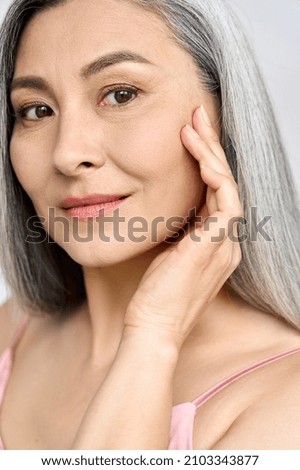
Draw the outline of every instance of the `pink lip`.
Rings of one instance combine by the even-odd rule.
[[[104,204],[122,199],[128,196],[116,195],[107,195],[94,194],[81,197],[76,197],[70,196],[66,198],[62,201],[61,206],[63,209],[67,209],[75,207],[89,206],[99,204]]]
[[[99,204],[88,205],[79,207],[73,207],[66,210],[68,216],[72,217],[76,217],[80,220],[85,220],[89,218],[94,218],[102,216],[111,211],[114,210],[122,204],[126,199],[120,199],[116,201]],[[100,214],[99,212],[100,210],[104,211]]]
[[[95,218],[100,216],[99,211],[102,210],[102,216],[111,211],[115,209],[123,203],[128,196],[114,195],[100,195],[94,194],[79,198],[71,196],[64,199],[61,206],[66,212],[70,217],[76,217],[80,220],[85,220],[88,218]]]

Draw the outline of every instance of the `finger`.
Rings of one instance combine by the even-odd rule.
[[[193,126],[196,131],[200,136],[208,145],[214,153],[222,162],[227,170],[231,173],[231,170],[229,165],[223,148],[220,142],[219,137],[213,126],[209,115],[207,111],[203,105],[199,108],[197,108],[193,115]]]
[[[211,188],[215,191],[214,194],[215,201],[217,205],[218,210],[227,214],[231,217],[243,217],[243,209],[240,200],[239,196],[238,187],[236,183],[232,178],[217,172],[212,168],[201,164],[201,176],[204,182]]]
[[[239,243],[238,245],[235,241],[233,251],[232,249],[231,261],[228,266],[223,273],[221,277],[218,281],[213,291],[208,299],[208,303],[209,302],[214,299],[226,282],[237,268],[239,265],[242,259],[242,255],[240,247]]]
[[[242,209],[239,199],[237,186],[232,174],[215,155],[205,142],[199,137],[193,129],[187,127],[185,132],[183,135],[183,142],[189,151],[199,162],[201,170],[201,176],[204,182],[209,186],[206,202],[209,214],[218,210],[226,210],[222,207],[228,207],[233,214],[235,211],[235,207],[238,208],[237,215],[242,215]],[[227,205],[222,203],[222,199],[224,191],[220,189],[221,181],[219,175],[223,175],[226,180],[232,183],[229,187],[231,190],[229,196]],[[215,194],[218,189],[219,193]],[[226,192],[223,196],[226,197]]]
[[[209,166],[213,168],[220,173],[222,173],[233,179],[233,176],[229,167],[227,163],[226,166],[215,154],[210,147],[191,126],[187,125],[182,130],[182,139],[184,144],[187,149],[201,165],[201,164]]]
[[[205,235],[202,232],[201,239],[195,240],[194,236],[183,240],[177,247],[177,254],[183,267],[187,266],[195,268],[196,270],[200,267],[205,270],[208,277],[210,272],[215,272],[216,277],[214,281],[220,282],[219,289],[226,280],[237,267],[241,260],[241,251],[238,241],[234,241],[229,237],[220,237],[220,227],[225,226],[227,222],[225,217],[221,214],[216,224],[211,225]],[[217,272],[214,271],[217,267]]]
[[[207,217],[218,210],[218,206],[216,198],[215,191],[211,188],[207,186],[207,196],[206,200],[207,212]]]
[[[219,266],[223,269],[227,268],[227,260],[229,264],[231,257],[230,253],[231,253],[233,245],[229,231],[231,231],[230,217],[226,214],[221,212],[216,212],[205,220],[203,226],[193,228],[188,235],[189,236],[184,237],[176,247],[177,252],[183,257],[183,262],[190,263],[192,259],[197,264],[206,263],[210,266],[210,268],[216,253],[219,257],[219,252],[223,244],[229,244],[230,251],[227,246],[224,256],[220,257],[225,261],[225,266]],[[239,245],[237,240],[234,244]]]

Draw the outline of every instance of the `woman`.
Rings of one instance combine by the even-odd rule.
[[[2,219],[1,223],[2,265],[13,296],[1,309],[2,384],[1,423],[2,446],[7,449],[298,449],[300,438],[298,433],[300,376],[298,213],[294,185],[265,90],[244,39],[223,2],[171,0],[151,1],[81,0],[18,0],[12,4],[2,28]]]

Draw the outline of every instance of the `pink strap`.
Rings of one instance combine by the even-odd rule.
[[[5,390],[9,377],[11,370],[14,350],[28,322],[29,318],[28,316],[22,316],[16,329],[14,335],[11,345],[6,348],[3,352],[0,357],[0,407],[2,401]],[[1,444],[0,447],[1,450]]]
[[[219,392],[235,381],[253,371],[287,356],[300,352],[300,347],[297,348],[293,349],[283,353],[281,353],[266,359],[259,362],[232,375],[224,380],[218,383],[207,391],[191,402],[198,408]]]

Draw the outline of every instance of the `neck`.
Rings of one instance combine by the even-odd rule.
[[[82,346],[88,361],[95,364],[102,364],[111,363],[118,349],[122,337],[124,325],[124,316],[129,303],[135,292],[144,274],[155,257],[163,250],[163,246],[155,246],[153,249],[139,256],[114,265],[97,268],[83,267],[84,278],[87,296],[87,303],[78,315],[80,334],[80,338],[83,342]],[[245,331],[250,336],[249,341],[256,337],[257,321],[277,326],[278,320],[267,314],[263,313],[230,295],[227,289],[223,286],[219,293],[209,304],[205,311],[199,316],[199,320],[185,344],[185,348],[196,346],[204,349],[207,353],[218,354],[218,350],[222,351],[232,344],[232,337],[236,338],[235,343],[238,343],[238,339],[245,336]]]
[[[124,316],[129,303],[137,289],[142,278],[151,263],[164,248],[159,245],[148,251],[138,256],[114,265],[94,268],[88,267],[83,267],[84,280],[87,296],[87,302],[81,318],[89,332],[88,337],[88,342],[89,356],[93,361],[98,362],[99,355],[103,360],[103,354],[106,356],[108,361],[115,355],[122,337],[124,325]]]

